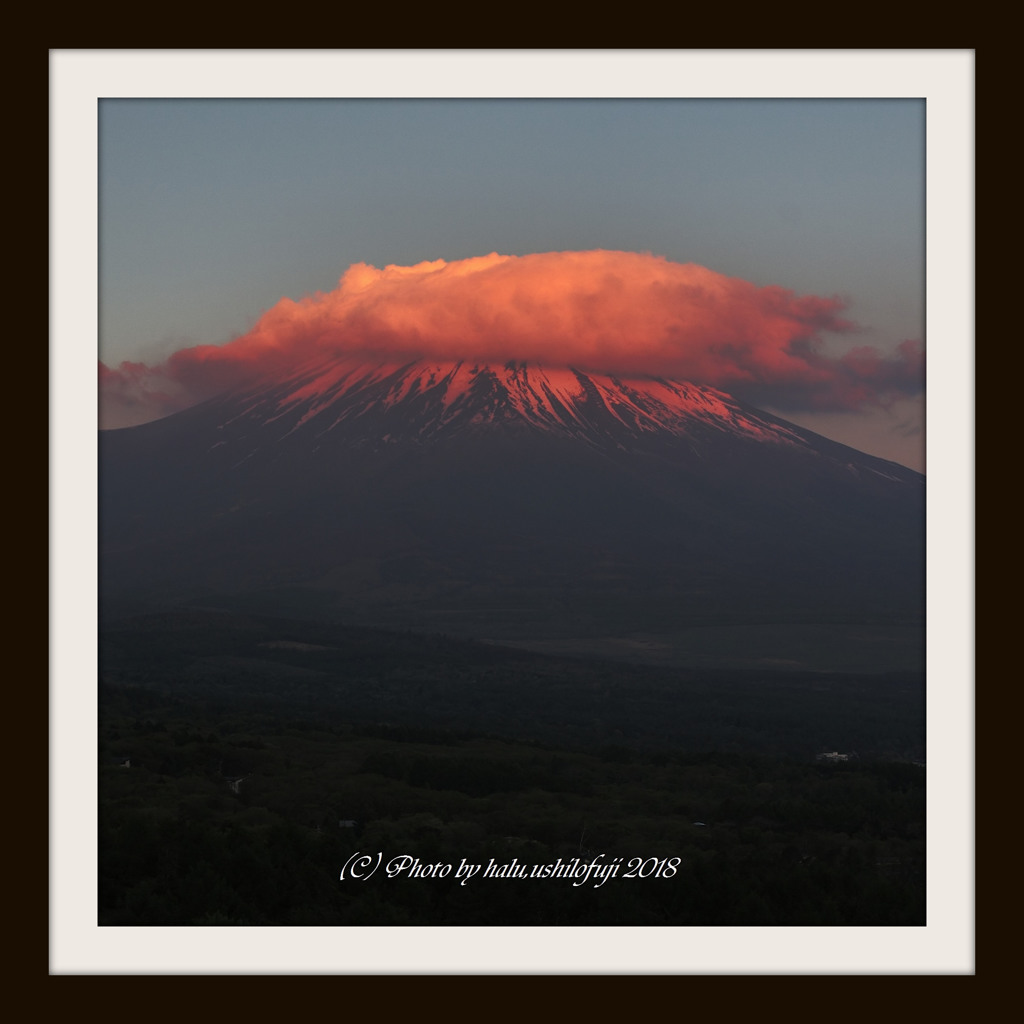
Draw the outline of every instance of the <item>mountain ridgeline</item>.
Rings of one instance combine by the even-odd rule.
[[[100,433],[100,604],[106,614],[192,603],[469,636],[563,651],[655,650],[670,661],[680,636],[696,629],[911,629],[918,645],[924,612],[924,477],[906,468],[850,449],[703,386],[658,378],[627,378],[529,364],[391,363],[332,358],[215,399],[157,422]]]

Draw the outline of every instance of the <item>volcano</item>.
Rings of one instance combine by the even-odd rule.
[[[593,638],[672,632],[698,624],[923,623],[924,561],[924,476],[896,464],[866,455],[739,402],[719,390],[661,377],[625,377],[523,363],[384,361],[337,357],[314,361],[155,422],[100,433],[100,608],[111,611],[185,604],[229,604],[487,638]]]

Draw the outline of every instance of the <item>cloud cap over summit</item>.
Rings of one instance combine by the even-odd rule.
[[[99,366],[105,425],[122,425],[164,415],[221,392],[329,355],[496,362],[515,360],[613,373],[665,376],[718,387],[748,401],[791,410],[854,410],[923,390],[923,349],[918,341],[905,341],[893,352],[859,345],[839,357],[826,352],[826,334],[852,334],[860,329],[843,315],[847,303],[839,297],[800,296],[780,286],[763,287],[689,263],[678,263],[647,253],[596,250],[511,256],[495,254],[450,262],[440,259],[410,266],[353,264],[334,289],[293,300],[285,297],[263,314],[252,330],[224,345],[184,348],[156,367],[127,362],[115,369]]]

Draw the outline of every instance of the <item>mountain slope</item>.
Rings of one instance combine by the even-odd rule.
[[[672,630],[697,622],[920,621],[923,614],[924,478],[902,467],[849,449],[709,389],[679,381],[623,378],[515,363],[497,366],[416,362],[404,365],[335,360],[296,368],[286,379],[269,381],[151,424],[101,434],[101,587],[108,606],[245,598],[369,622],[493,635],[604,636],[640,630]]]

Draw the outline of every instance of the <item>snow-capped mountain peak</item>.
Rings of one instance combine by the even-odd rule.
[[[302,367],[284,379],[253,386],[246,393],[217,400],[223,411],[222,428],[234,437],[258,433],[263,442],[299,435],[313,444],[331,443],[390,444],[406,441],[424,442],[445,436],[497,427],[518,428],[575,438],[597,446],[629,447],[648,438],[683,437],[695,445],[717,433],[747,440],[807,447],[806,432],[744,405],[717,389],[661,378],[624,377],[586,372],[570,367],[538,366],[521,362],[498,364],[420,361],[403,363],[336,359]]]

